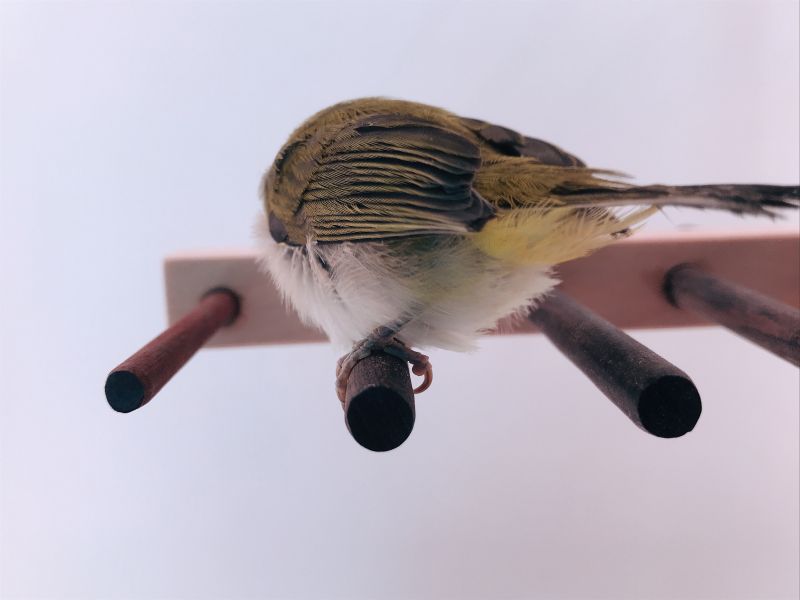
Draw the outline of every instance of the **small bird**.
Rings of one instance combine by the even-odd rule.
[[[587,167],[580,159],[552,144],[484,121],[461,117],[439,108],[413,102],[367,97],[337,104],[312,116],[291,135],[262,180],[261,190],[265,207],[263,264],[279,289],[304,322],[321,328],[334,343],[352,348],[337,363],[336,392],[342,403],[353,366],[372,352],[382,351],[410,361],[414,374],[425,377],[414,393],[423,392],[433,381],[429,358],[414,348],[472,349],[475,339],[509,314],[521,314],[557,284],[553,266],[585,255],[631,233],[634,227],[665,205],[720,209],[735,213],[774,216],[776,209],[798,206],[799,186],[747,185],[636,186],[625,181],[620,173]]]

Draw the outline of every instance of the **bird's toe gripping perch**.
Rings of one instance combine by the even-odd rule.
[[[412,349],[407,345],[394,337],[394,332],[384,327],[380,327],[368,337],[357,343],[349,353],[339,358],[336,367],[336,393],[343,406],[345,405],[348,382],[355,365],[370,355],[379,352],[396,357],[411,364],[413,373],[424,378],[421,384],[412,390],[415,395],[421,393],[429,388],[433,380],[433,370],[428,356]]]

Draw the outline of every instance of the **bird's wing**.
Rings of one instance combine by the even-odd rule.
[[[462,122],[470,129],[486,144],[499,154],[510,157],[521,157],[532,159],[541,164],[548,166],[586,168],[585,162],[579,158],[544,140],[529,137],[507,128],[476,119],[461,118]],[[591,206],[576,209],[576,214],[614,220],[614,216],[605,208]]]
[[[473,190],[472,183],[481,162],[480,146],[462,134],[442,124],[403,115],[382,115],[363,118],[342,130],[322,148],[297,208],[318,242],[360,241],[436,233],[462,233],[479,229],[493,214],[493,208]]]
[[[475,119],[461,118],[461,121],[481,139],[498,153],[505,156],[519,156],[532,158],[545,165],[569,167],[586,167],[585,163],[580,159],[550,143],[539,139],[528,137],[510,129]]]

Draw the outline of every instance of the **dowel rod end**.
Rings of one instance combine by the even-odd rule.
[[[139,408],[144,404],[145,396],[145,386],[138,376],[130,371],[124,370],[114,370],[108,376],[105,385],[105,396],[110,406],[116,411],[122,413],[129,413]]]
[[[700,396],[694,384],[688,377],[679,375],[665,375],[653,381],[640,392],[638,406],[638,421],[642,428],[653,435],[664,438],[673,438],[680,437],[693,430],[701,415],[702,409],[702,404]]]
[[[381,353],[375,353],[357,363],[349,378],[344,406],[346,426],[355,440],[363,447],[373,451],[380,452],[391,450],[401,445],[409,436],[413,429],[415,418],[415,408],[414,397],[407,362],[401,359]]]
[[[204,294],[194,309],[110,372],[105,383],[105,396],[112,409],[122,413],[129,413],[148,403],[171,378],[218,329],[233,324],[241,310],[241,297],[229,288],[216,287]]]

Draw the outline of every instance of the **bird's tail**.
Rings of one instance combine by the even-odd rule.
[[[738,214],[750,214],[777,217],[776,209],[800,207],[800,186],[785,186],[754,184],[712,184],[707,185],[669,186],[662,185],[640,186],[626,186],[621,189],[611,189],[603,187],[557,187],[552,190],[553,195],[572,207],[620,207],[647,204],[653,206],[682,206],[700,209],[719,209]]]
[[[555,264],[583,256],[631,232],[632,228],[664,206],[682,206],[703,209],[719,209],[734,213],[777,217],[779,209],[800,207],[800,187],[752,184],[736,184],[673,186],[657,185],[637,186],[618,179],[619,174],[582,168],[560,169],[525,162],[506,172],[507,165],[492,165],[478,173],[477,188],[497,209],[497,218],[488,221],[481,231],[473,235],[474,242],[485,254],[517,264]]]

